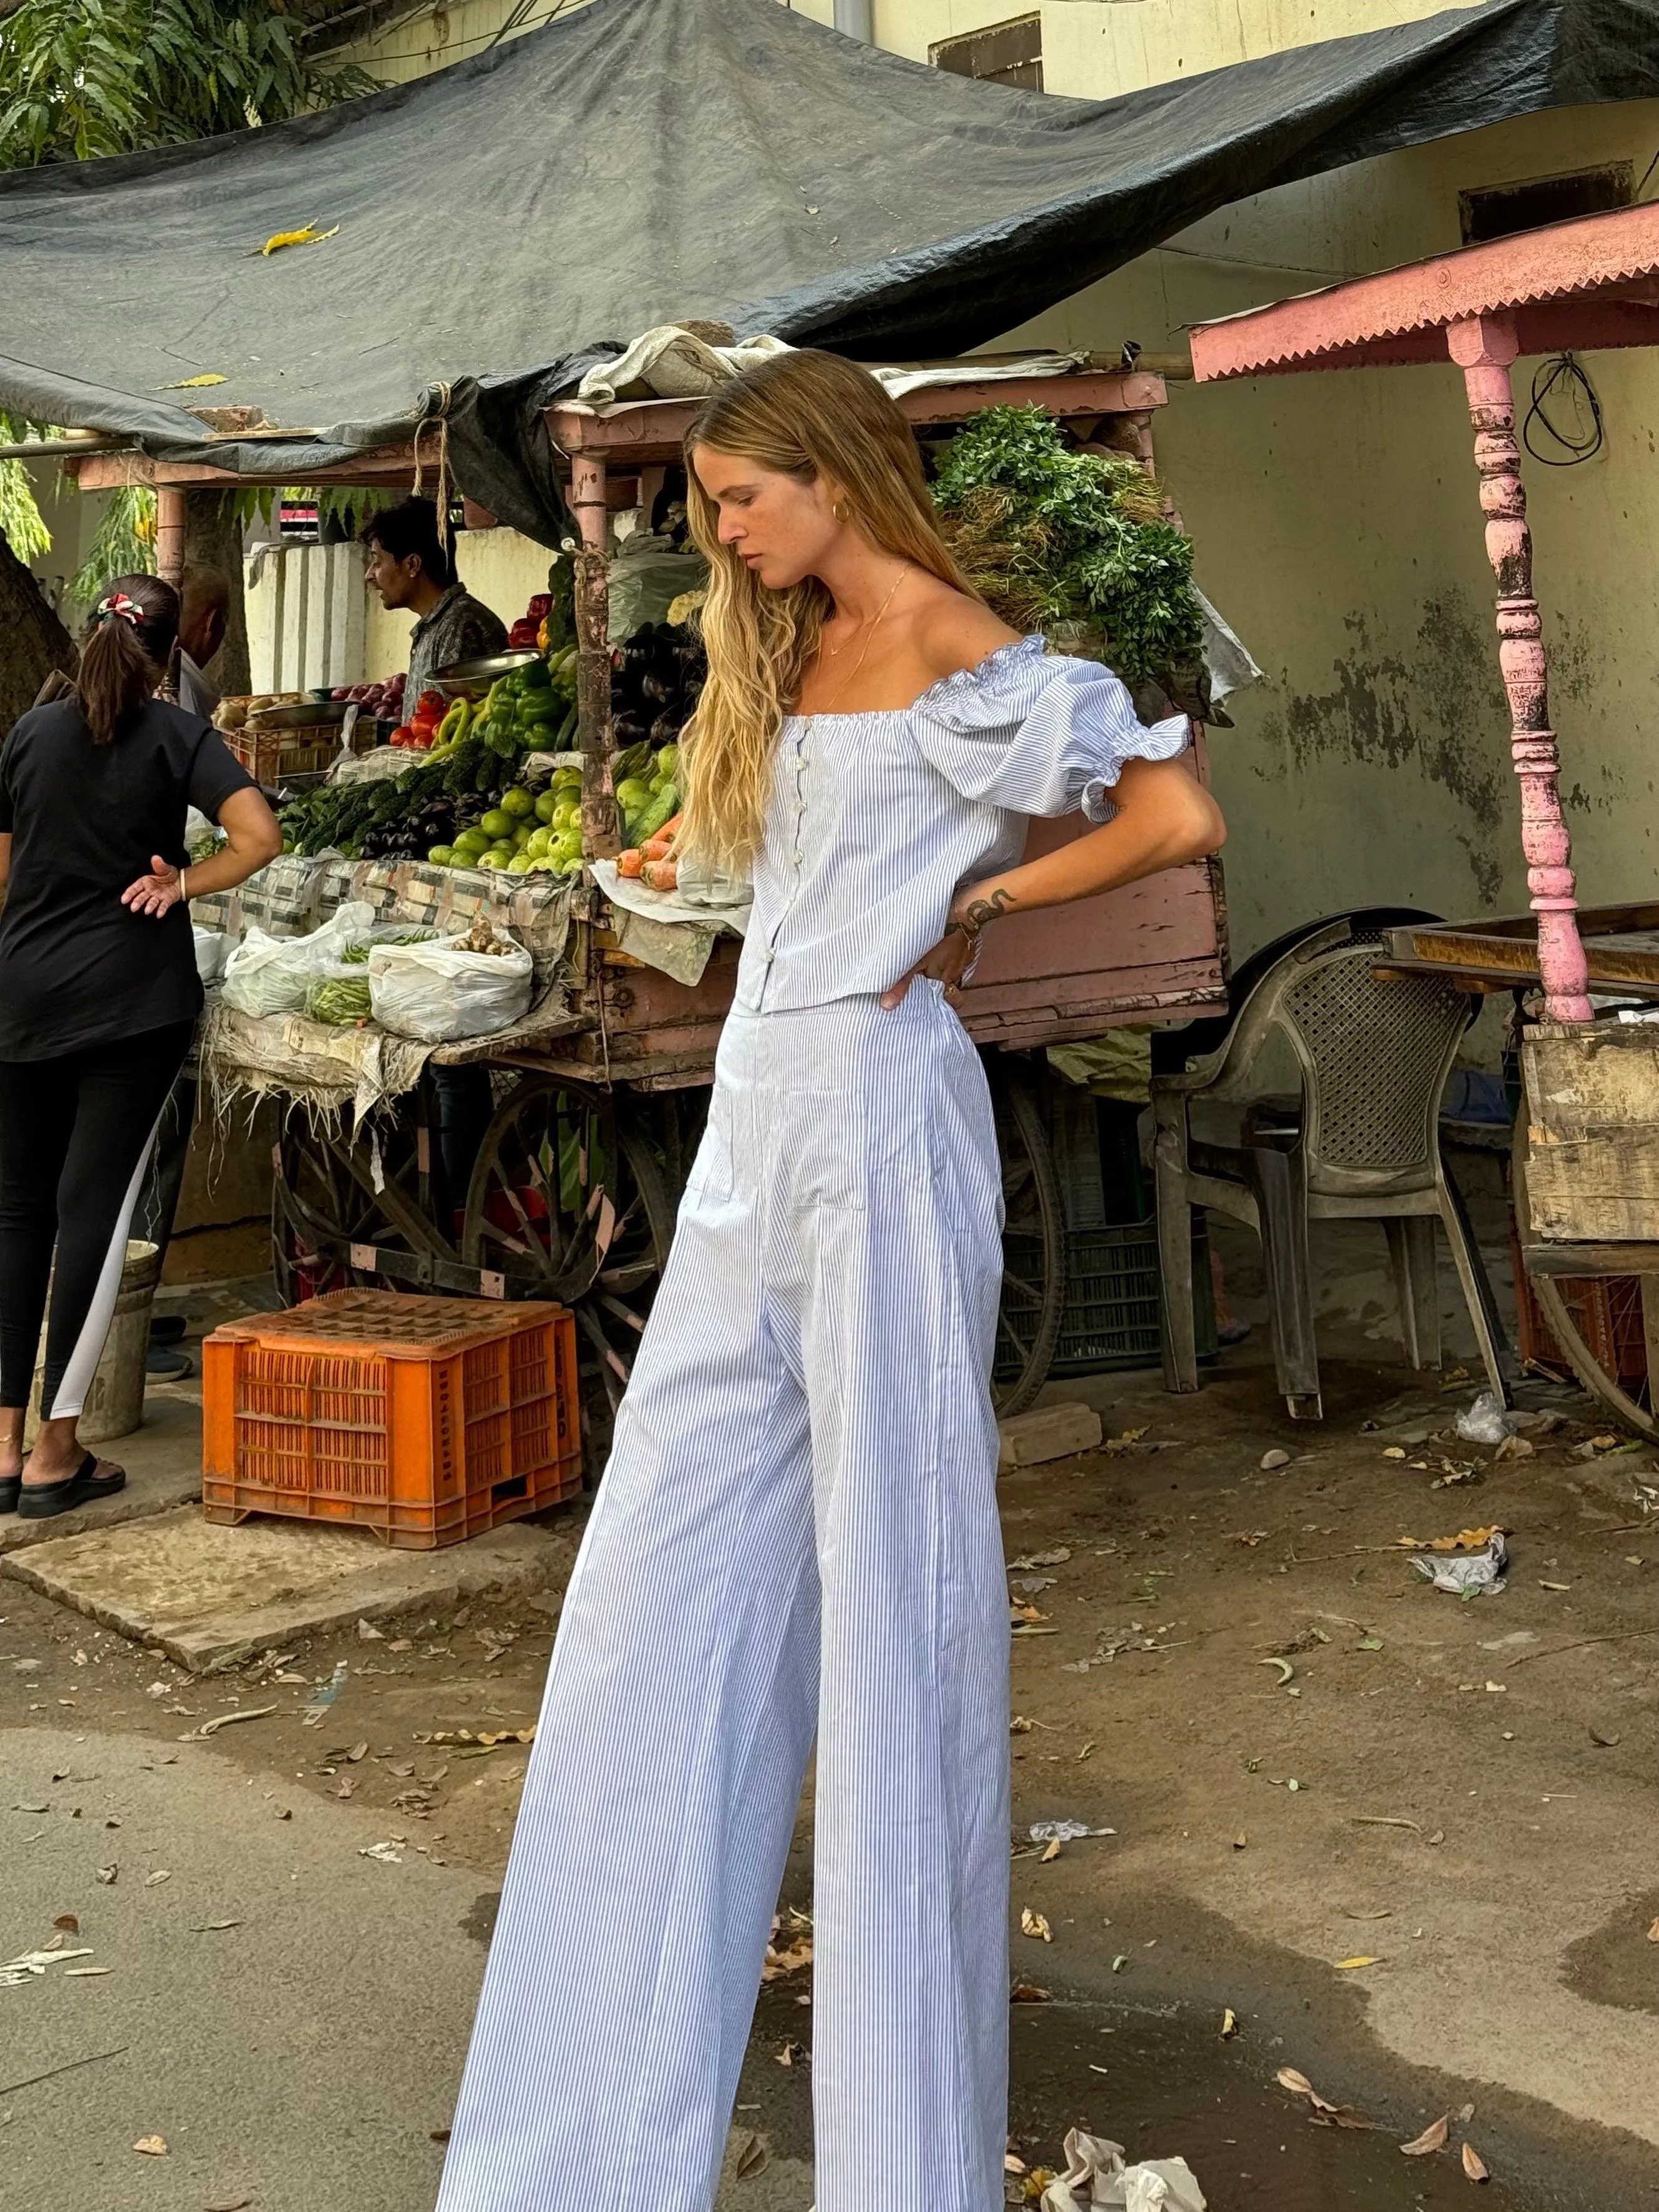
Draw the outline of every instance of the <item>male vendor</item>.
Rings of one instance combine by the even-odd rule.
[[[417,617],[410,641],[410,657],[404,698],[405,720],[410,716],[438,669],[506,651],[508,630],[498,617],[458,583],[440,538],[436,506],[432,501],[412,497],[369,516],[358,534],[370,551],[366,576],[387,610],[407,610]]]

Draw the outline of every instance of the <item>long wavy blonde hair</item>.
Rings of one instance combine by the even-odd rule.
[[[902,411],[867,370],[838,356],[804,349],[777,356],[723,385],[704,404],[684,439],[690,528],[711,570],[708,595],[699,617],[708,661],[708,676],[695,714],[684,734],[685,799],[678,846],[721,866],[740,870],[750,864],[761,842],[776,743],[784,715],[793,708],[834,602],[816,577],[780,592],[763,586],[736,551],[720,544],[718,510],[698,482],[693,458],[699,447],[747,460],[806,484],[825,477],[836,484],[840,514],[874,546],[978,599],[941,538],[914,435]]]

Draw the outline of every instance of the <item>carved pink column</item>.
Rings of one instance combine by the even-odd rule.
[[[1559,754],[1548,714],[1547,659],[1538,605],[1532,590],[1532,548],[1521,475],[1510,368],[1519,351],[1512,317],[1499,313],[1454,322],[1446,330],[1450,357],[1464,372],[1486,524],[1486,551],[1498,582],[1497,619],[1500,665],[1512,715],[1511,761],[1521,782],[1522,839],[1538,929],[1540,962],[1548,1014],[1566,1024],[1590,1022],[1586,961],[1578,931],[1571,842],[1558,793]]]

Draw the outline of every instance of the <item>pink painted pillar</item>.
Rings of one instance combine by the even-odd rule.
[[[1512,763],[1521,784],[1522,848],[1528,864],[1531,904],[1537,916],[1540,962],[1548,1015],[1556,1022],[1588,1023],[1592,1019],[1568,832],[1559,795],[1559,753],[1548,713],[1547,669],[1539,608],[1532,586],[1532,544],[1525,510],[1510,368],[1519,350],[1512,316],[1498,313],[1451,323],[1446,331],[1450,358],[1463,369],[1475,444],[1487,554],[1498,583],[1497,619],[1500,665],[1512,715]]]

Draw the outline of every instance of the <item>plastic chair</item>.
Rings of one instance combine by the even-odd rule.
[[[1310,1218],[1377,1218],[1389,1241],[1407,1358],[1418,1368],[1438,1364],[1440,1336],[1435,1274],[1435,1221],[1449,1243],[1491,1386],[1503,1405],[1511,1403],[1512,1365],[1486,1268],[1459,1193],[1444,1169],[1438,1146],[1438,1103],[1470,1010],[1467,994],[1449,980],[1425,975],[1380,981],[1373,973],[1381,935],[1371,914],[1320,924],[1255,973],[1218,1046],[1186,1072],[1156,1075],[1152,1084],[1166,1388],[1178,1393],[1199,1389],[1192,1304],[1190,1208],[1209,1206],[1243,1223],[1260,1235],[1269,1285],[1273,1347],[1279,1388],[1293,1418],[1322,1418],[1308,1243]],[[1288,1040],[1301,1069],[1300,1098],[1262,1100],[1252,1074],[1275,1032]],[[1190,1109],[1200,1099],[1241,1107],[1240,1143],[1233,1147],[1203,1143],[1191,1135]]]

